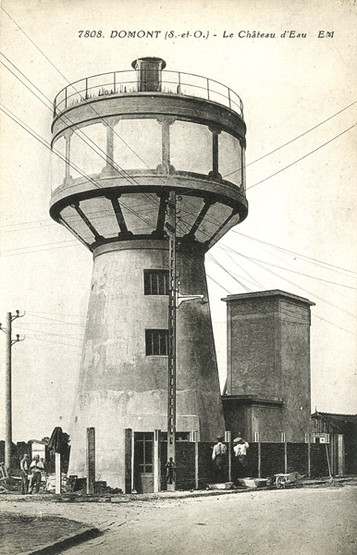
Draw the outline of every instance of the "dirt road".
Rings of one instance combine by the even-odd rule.
[[[84,503],[74,504],[28,502],[11,507],[11,511],[17,512],[20,505],[26,505],[26,510],[65,517],[99,527],[105,531],[105,535],[65,551],[69,555],[114,555],[118,554],[135,555],[221,555],[355,555],[357,551],[357,527],[356,522],[357,486],[331,487],[248,492],[232,495],[203,498],[161,500],[115,504]],[[6,511],[10,508],[6,502]]]

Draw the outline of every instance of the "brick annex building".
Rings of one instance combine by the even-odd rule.
[[[310,307],[315,304],[304,298],[278,290],[274,290],[228,296],[224,300],[227,304],[227,381],[222,399],[224,410],[226,428],[236,435],[240,430],[249,441],[276,442],[304,442],[309,429],[309,421],[311,409],[310,362],[310,332],[311,318]]]

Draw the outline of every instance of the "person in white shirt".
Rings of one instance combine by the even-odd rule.
[[[235,455],[242,466],[247,466],[246,456],[247,454],[247,449],[249,448],[249,444],[242,438],[240,432],[237,437],[233,440],[233,448]]]
[[[42,462],[40,459],[39,455],[36,455],[30,465],[31,478],[30,481],[29,491],[30,495],[34,490],[34,493],[38,493],[40,488],[42,472],[44,471],[44,466]]]
[[[223,438],[219,437],[216,444],[214,445],[212,455],[212,460],[214,461],[216,472],[217,477],[220,481],[225,479],[225,466],[227,450],[227,447],[222,441]]]

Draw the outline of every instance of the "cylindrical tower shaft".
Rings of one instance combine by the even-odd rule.
[[[97,456],[97,479],[122,487],[123,466],[124,428],[130,428],[138,432],[146,432],[155,429],[167,430],[167,338],[168,296],[165,292],[165,278],[168,266],[167,241],[147,240],[133,243],[129,241],[100,248],[95,255],[91,290],[74,419],[74,428],[71,435],[71,451],[70,474],[85,475],[85,427],[90,426],[96,428]],[[177,379],[176,392],[177,414],[177,430],[181,432],[200,431],[201,440],[207,441],[223,433],[224,427],[209,305],[194,301],[181,305],[177,315]],[[177,269],[180,276],[180,289],[183,294],[207,294],[203,252],[198,248],[180,248],[177,253]],[[162,294],[155,294],[162,285]]]

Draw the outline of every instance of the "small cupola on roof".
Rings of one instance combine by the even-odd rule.
[[[131,65],[137,71],[137,88],[138,92],[160,92],[162,83],[162,70],[166,67],[166,63],[163,59],[154,57],[146,57],[142,58],[139,58],[133,61]]]

